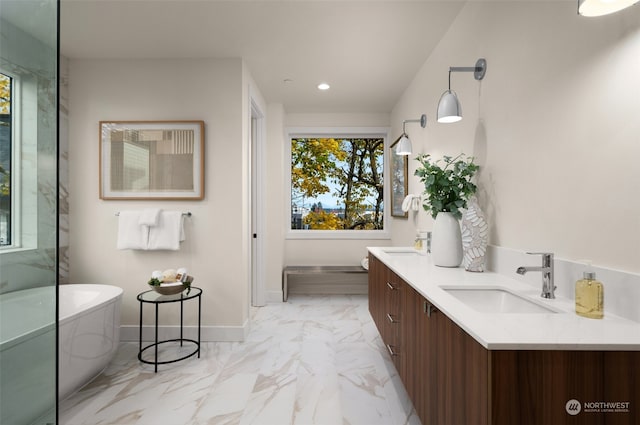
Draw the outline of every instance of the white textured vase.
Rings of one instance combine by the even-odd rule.
[[[469,200],[467,208],[463,215],[461,224],[463,253],[463,263],[465,270],[475,272],[483,272],[485,267],[485,256],[488,239],[488,225],[484,215],[475,197],[473,197]]]
[[[459,267],[463,256],[460,225],[457,219],[449,212],[439,212],[436,217],[432,233],[432,243],[431,247],[433,262],[435,265],[445,267]]]

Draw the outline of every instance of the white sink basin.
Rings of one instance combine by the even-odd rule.
[[[526,297],[521,296],[504,288],[486,287],[451,287],[442,287],[445,291],[459,300],[474,310],[484,313],[491,313],[526,314],[537,313],[541,314],[550,313],[557,313],[558,311],[550,307]]]
[[[412,249],[398,249],[396,250],[384,250],[383,252],[388,255],[395,256],[405,256],[420,255],[418,252]]]

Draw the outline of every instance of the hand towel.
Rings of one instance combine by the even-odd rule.
[[[141,226],[139,223],[141,211],[120,211],[118,219],[117,249],[121,250],[130,249],[146,250],[148,244],[149,228],[146,226]]]
[[[149,228],[149,235],[147,249],[152,250],[178,250],[181,241],[184,240],[183,217],[181,211],[161,211],[159,217],[157,225]]]
[[[156,208],[152,208],[150,209],[146,209],[142,210],[140,217],[139,224],[142,225],[152,227],[157,225],[159,217],[161,210]]]
[[[421,197],[418,195],[408,194],[404,199],[401,206],[402,210],[402,211],[407,212],[411,210],[412,211],[418,211],[420,206]]]

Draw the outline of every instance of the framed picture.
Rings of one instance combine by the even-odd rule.
[[[390,147],[390,170],[391,180],[391,215],[394,217],[400,217],[407,218],[409,213],[402,210],[402,203],[408,192],[408,182],[407,178],[408,172],[408,155],[397,155],[395,152],[395,147],[401,138],[398,138]]]
[[[100,179],[100,198],[107,200],[123,200],[127,199],[144,200],[201,200],[204,196],[204,121],[101,121],[99,125],[100,155],[99,167]]]

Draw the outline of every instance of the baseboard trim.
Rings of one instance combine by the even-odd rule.
[[[201,326],[201,342],[237,342],[244,341],[249,331],[249,324],[247,320],[243,326]],[[124,325],[120,327],[120,341],[127,342],[135,342],[139,341],[139,326]],[[179,338],[180,333],[179,326],[158,326],[158,339],[161,340]],[[154,341],[155,326],[144,325],[142,329],[142,337],[143,341]],[[197,326],[185,326],[183,329],[183,337],[189,339],[197,340]]]
[[[283,302],[283,294],[282,290],[278,290],[276,291],[268,291],[267,294],[267,302],[270,303],[276,303]]]

